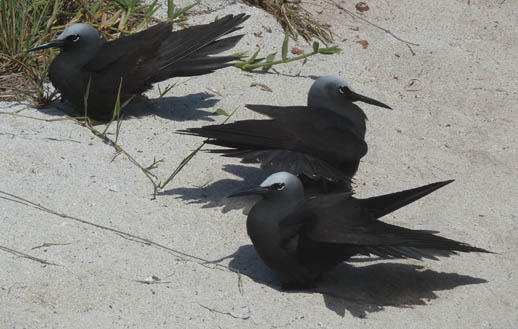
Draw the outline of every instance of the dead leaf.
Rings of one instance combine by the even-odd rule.
[[[294,47],[291,49],[291,53],[296,55],[300,55],[304,54],[304,50],[301,49],[296,47]]]
[[[422,84],[422,82],[418,79],[414,78],[409,81],[405,88],[406,91],[419,91],[423,89]]]
[[[364,40],[359,40],[355,42],[359,44],[362,46],[363,49],[369,48],[368,47],[369,44],[368,41]]]
[[[158,277],[154,275],[151,276],[143,280],[135,280],[136,282],[146,284],[161,284],[170,283],[170,281],[163,281]]]
[[[210,88],[206,88],[208,91],[221,97],[224,97],[220,92],[214,89]]]
[[[362,12],[368,11],[369,9],[369,5],[368,7],[367,3],[363,2],[358,2],[355,7],[357,11]]]
[[[261,88],[261,90],[269,92],[272,92],[272,89],[266,85],[262,83],[254,82],[249,86],[252,87],[256,87],[256,86]]]

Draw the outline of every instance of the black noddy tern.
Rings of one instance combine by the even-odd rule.
[[[90,118],[100,121],[112,120],[113,113],[120,84],[121,84],[120,105],[132,97],[135,103],[145,99],[140,94],[151,88],[152,84],[174,77],[196,76],[211,73],[218,69],[233,65],[232,61],[236,60],[236,56],[210,56],[232,48],[244,35],[239,35],[218,39],[228,34],[240,29],[239,25],[249,18],[249,15],[240,14],[238,15],[229,15],[209,24],[200,25],[172,32],[172,23],[160,23],[146,30],[108,42],[106,42],[95,28],[86,24],[74,24],[67,28],[53,41],[28,50],[29,52],[48,48],[60,48],[61,52],[52,62],[49,71],[50,80],[63,97],[84,113],[84,98],[88,83],[90,82],[87,113]]]
[[[318,78],[312,85],[308,93],[307,106],[290,106],[246,105],[249,110],[269,116],[271,120],[244,120],[226,124],[212,125],[180,131],[180,133],[206,137],[206,143],[226,147],[230,149],[211,150],[211,152],[221,153],[225,156],[241,158],[241,163],[260,163],[262,168],[277,171],[285,171],[308,178],[312,181],[322,181],[329,182],[333,192],[337,185],[341,192],[359,168],[360,159],[367,153],[367,145],[365,141],[366,125],[366,114],[354,102],[361,102],[389,109],[390,107],[378,101],[361,95],[353,91],[346,81],[334,74]]]
[[[436,256],[447,256],[461,252],[478,252],[485,253],[489,251],[436,235],[437,231],[414,230],[382,222],[379,218],[413,202],[452,182],[451,180],[431,184],[399,192],[363,199],[356,199],[351,192],[326,194],[305,198],[302,182],[295,176],[286,172],[279,172],[270,176],[256,188],[231,195],[238,196],[253,194],[261,195],[262,199],[254,205],[248,216],[246,224],[248,234],[257,252],[262,259],[272,270],[281,274],[288,280],[286,287],[311,288],[320,275],[340,263],[355,255],[373,255],[385,258],[410,258],[420,260],[424,258],[437,260]]]

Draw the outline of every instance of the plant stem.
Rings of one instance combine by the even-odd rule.
[[[251,64],[246,64],[238,63],[234,64],[238,67],[242,69],[247,70],[253,69],[261,67],[267,67],[280,64],[283,64],[307,58],[314,55],[318,54],[320,52],[312,52],[310,53],[301,55],[283,60],[279,60],[270,62]]]

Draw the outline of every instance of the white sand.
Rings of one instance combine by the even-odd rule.
[[[149,239],[168,248],[209,260],[220,259],[243,272],[240,292],[238,274],[153,245],[148,245],[101,228],[40,210],[0,192],[0,328],[156,328],[241,328],[246,327],[281,328],[518,328],[518,269],[517,168],[517,105],[518,3],[514,1],[375,1],[362,17],[413,43],[414,57],[407,46],[390,35],[321,1],[308,2],[306,9],[323,12],[318,16],[331,23],[338,45],[345,50],[339,55],[311,58],[305,66],[297,63],[277,67],[279,74],[251,74],[230,68],[208,76],[174,80],[180,82],[155,114],[123,121],[119,143],[143,165],[164,159],[153,172],[162,180],[202,141],[196,137],[176,135],[176,130],[224,120],[210,115],[219,107],[229,111],[240,108],[232,120],[255,117],[242,106],[246,103],[286,105],[305,104],[307,91],[313,80],[309,77],[333,73],[343,76],[359,92],[394,106],[394,112],[362,105],[370,118],[367,135],[369,150],[357,175],[357,193],[360,198],[413,187],[440,180],[455,178],[456,182],[412,205],[388,216],[383,220],[413,228],[439,230],[445,236],[500,253],[463,255],[437,261],[349,262],[326,275],[323,285],[346,300],[317,293],[287,293],[278,290],[278,278],[265,267],[251,246],[245,230],[244,200],[228,204],[222,197],[242,187],[242,181],[257,182],[265,175],[257,169],[216,155],[200,153],[154,201],[151,183],[123,154],[114,158],[114,149],[85,129],[69,121],[47,122],[1,114],[0,124],[1,176],[0,189],[67,215]],[[264,55],[282,45],[282,28],[265,12],[236,2],[206,0],[200,9],[211,8],[217,11],[191,18],[190,23],[203,23],[230,13],[247,12],[253,16],[244,24],[247,35],[235,50],[245,51],[264,46]],[[61,111],[38,111],[21,104],[1,103],[2,111],[22,110],[21,114],[49,119],[62,117]],[[48,265],[6,252],[5,247],[60,265]],[[152,285],[136,282],[155,276],[163,281]],[[255,81],[271,87],[271,93],[249,85]],[[335,1],[354,11],[354,1]],[[356,40],[368,40],[369,47],[363,50]],[[301,40],[297,47],[311,48]],[[209,89],[217,90],[223,97],[213,94]]]

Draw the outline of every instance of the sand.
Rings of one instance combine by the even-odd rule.
[[[518,3],[514,1],[369,1],[370,10],[359,15],[393,34],[348,14],[330,2],[310,1],[304,6],[331,24],[341,55],[311,57],[303,67],[299,62],[277,67],[277,73],[253,74],[230,68],[202,77],[175,79],[177,86],[155,105],[129,111],[140,116],[123,120],[118,143],[144,167],[161,160],[152,172],[160,182],[201,142],[199,138],[175,134],[176,130],[224,121],[225,117],[212,115],[219,108],[235,113],[231,120],[260,117],[243,108],[244,103],[303,105],[314,77],[332,73],[345,77],[358,92],[392,105],[393,111],[362,105],[369,118],[367,137],[370,152],[363,160],[354,185],[358,196],[367,197],[452,178],[457,181],[414,204],[385,217],[384,221],[412,228],[438,230],[442,235],[499,253],[462,255],[435,261],[369,261],[360,257],[327,273],[321,286],[331,293],[281,292],[278,278],[259,259],[246,235],[245,214],[254,200],[227,201],[224,196],[259,181],[267,175],[256,167],[240,165],[237,161],[201,151],[155,198],[150,180],[125,156],[73,121],[43,121],[11,115],[0,114],[0,232],[0,328],[249,328],[518,328],[518,254],[517,149],[518,100],[516,55],[518,51]],[[252,16],[244,25],[245,37],[235,50],[252,51],[261,46],[264,55],[281,48],[282,29],[270,15],[236,1],[204,1],[198,9],[211,9],[190,19],[189,23],[203,23],[230,13],[246,12]],[[36,110],[23,103],[0,103],[1,110],[49,120],[63,118],[63,112],[57,109]],[[356,2],[332,0],[354,13]],[[289,44],[309,51],[311,46],[301,40]],[[250,85],[255,82],[267,85],[271,92]],[[152,99],[159,95],[156,88],[147,95]],[[366,40],[369,46],[364,49],[358,40]],[[242,274],[225,269],[228,264]],[[419,45],[407,45],[397,38]]]

